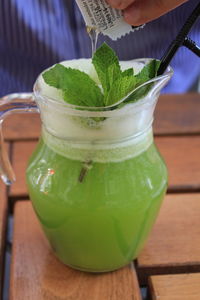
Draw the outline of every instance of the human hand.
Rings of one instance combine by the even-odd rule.
[[[125,21],[130,24],[136,26],[146,23],[157,18],[189,0],[107,0],[108,3],[114,8],[118,9],[123,10],[124,16]]]

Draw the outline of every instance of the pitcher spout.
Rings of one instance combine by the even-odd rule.
[[[148,82],[147,84],[151,85],[150,89],[149,90],[149,97],[155,97],[160,94],[161,90],[165,87],[171,78],[173,74],[173,73],[172,69],[171,72],[167,74],[162,75],[155,78]]]
[[[161,91],[167,84],[171,78],[173,74],[173,71],[171,67],[168,67],[168,68],[164,74],[156,77],[138,86],[132,91],[122,99],[120,101],[109,107],[109,109],[113,109],[117,107],[119,108],[123,106],[125,105],[123,104],[137,103],[138,101],[138,105],[142,105],[142,104],[147,102],[151,103],[152,101],[157,100],[159,96]]]

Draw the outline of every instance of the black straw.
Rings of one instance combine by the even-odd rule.
[[[186,37],[183,43],[183,46],[187,47],[187,48],[193,52],[195,54],[200,57],[200,47],[198,47],[194,41],[187,37]]]
[[[170,63],[172,59],[178,50],[180,46],[184,45],[184,42],[187,44],[186,48],[187,46],[190,50],[194,51],[190,48],[189,47],[188,42],[186,42],[185,41],[186,38],[189,32],[196,21],[200,15],[200,1],[199,3],[188,18],[175,39],[171,44],[164,55],[162,57],[160,66],[158,70],[158,75],[162,75],[163,74]],[[198,50],[197,48],[196,53],[198,56]]]

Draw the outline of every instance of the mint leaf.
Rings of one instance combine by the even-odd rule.
[[[134,89],[136,82],[136,80],[134,76],[126,76],[122,77],[119,77],[113,84],[111,88],[107,94],[105,98],[105,105],[108,106],[113,104],[121,100],[122,99],[130,92]]]
[[[97,73],[99,79],[102,85],[104,92],[105,96],[107,94],[111,87],[114,81],[121,76],[121,71],[118,58],[112,49],[105,43],[103,43],[97,50],[94,54],[92,60],[92,62],[94,66]]]
[[[63,67],[59,64],[55,65],[55,66],[44,73],[42,75],[45,82],[49,85],[58,89],[62,89],[62,88],[64,84],[64,75],[65,71]]]
[[[92,62],[96,70],[98,76],[103,88],[104,92],[104,105],[107,106],[111,105],[117,102],[126,96],[134,87],[136,83],[135,77],[133,76],[134,72],[132,68],[130,68],[122,72],[120,68],[119,62],[118,58],[112,49],[108,45],[104,43],[97,50],[93,56]]]
[[[152,83],[149,83],[142,87],[137,90],[127,97],[125,101],[124,100],[124,104],[129,103],[137,102],[139,100],[145,97],[150,90],[152,86]]]
[[[103,101],[104,98],[99,87],[96,84],[87,74],[76,69],[67,68],[60,64],[57,64],[52,68],[44,73],[43,76],[45,82],[49,85],[62,90],[64,99],[67,102],[71,104],[83,106],[88,106],[90,107],[95,106],[100,107],[98,106],[103,106],[104,102]]]
[[[130,68],[122,72],[122,75],[123,77],[128,76],[133,76],[134,75],[134,71],[133,68]]]
[[[156,77],[158,69],[160,65],[160,61],[154,60],[151,61],[135,76],[136,82],[135,88]],[[134,92],[123,102],[124,104],[128,103],[132,103],[137,101],[143,98],[147,95],[151,88],[153,84],[154,83],[149,83],[144,86],[140,88]]]
[[[145,66],[143,68],[136,76],[137,82],[137,86],[138,86],[155,77],[156,77],[158,69],[160,65],[160,61],[154,60],[152,60]]]

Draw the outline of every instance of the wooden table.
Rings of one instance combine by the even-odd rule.
[[[36,145],[40,129],[40,122],[37,115],[16,115],[8,118],[4,125],[4,132],[9,153],[17,176],[17,182],[8,189],[0,183],[0,231],[1,287],[4,300],[10,299],[15,300],[142,300],[141,286],[148,287],[148,299],[158,300],[200,300],[200,294],[200,95],[196,94],[170,95],[161,96],[157,108],[154,129],[157,144],[167,164],[169,171],[169,185],[168,192],[156,223],[148,241],[140,256],[134,263],[115,272],[95,275],[73,270],[63,265],[53,256],[36,218],[28,198],[27,189],[25,183],[25,169],[28,158]]]

